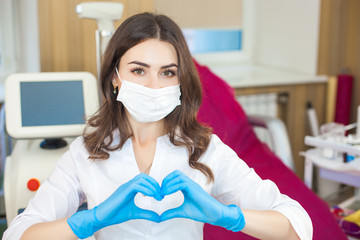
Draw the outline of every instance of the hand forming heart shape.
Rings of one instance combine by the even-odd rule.
[[[145,174],[138,175],[128,182],[116,189],[114,193],[99,205],[92,209],[77,212],[67,219],[68,224],[76,235],[81,238],[86,238],[92,235],[97,231],[105,227],[135,219],[144,219],[156,222],[160,222],[176,218],[186,218],[223,227],[229,230],[236,231],[242,230],[245,225],[244,217],[239,207],[235,205],[224,205],[211,196],[195,182],[180,171],[176,170],[165,177],[162,182],[161,186],[151,177]],[[179,198],[175,193],[181,191],[183,195],[183,201],[181,205],[177,207],[171,204],[171,209],[163,209],[161,215],[151,210],[139,207],[135,203],[136,194],[141,193],[160,201],[166,196],[172,198]]]
[[[241,231],[245,225],[244,217],[240,208],[235,205],[225,205],[218,201],[207,193],[203,188],[180,171],[176,170],[165,177],[161,185],[160,192],[161,196],[167,197],[168,203],[165,199],[164,203],[154,206],[155,200],[151,202],[150,206],[157,214],[161,214],[160,217],[161,221],[165,221],[174,218],[188,218],[197,221],[225,227],[226,228],[233,231]],[[146,207],[140,203],[135,199],[136,205],[146,210]]]

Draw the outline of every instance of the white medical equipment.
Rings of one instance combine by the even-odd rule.
[[[353,123],[346,126],[342,124],[334,123],[327,123],[321,126],[321,134],[317,136],[305,136],[305,144],[314,147],[300,154],[305,157],[304,179],[305,183],[309,188],[313,187],[313,170],[315,166],[317,167],[319,176],[317,183],[318,195],[324,198],[329,196],[337,191],[340,183],[356,187],[355,196],[346,201],[344,206],[348,206],[360,200],[360,180],[360,139],[358,135],[360,131],[359,125],[360,119],[360,115],[358,111],[358,116],[357,123]],[[346,136],[345,132],[355,127],[358,127],[355,135],[349,134]]]
[[[329,123],[325,124],[320,128],[325,128],[329,129],[325,131],[320,135],[315,137],[307,136],[305,138],[305,144],[311,146],[324,149],[329,149],[336,153],[336,152],[345,153],[355,156],[360,157],[360,106],[358,106],[357,122],[350,124],[346,126],[341,124],[333,123]],[[356,134],[349,134],[345,137],[345,132],[352,129],[352,128],[356,128]],[[331,158],[337,157],[333,154],[330,156],[326,156],[326,153],[324,157]]]
[[[52,73],[26,73],[9,75],[5,83],[5,96],[6,128],[10,136],[16,139],[12,153],[6,160],[4,179],[4,189],[6,216],[8,225],[13,218],[27,206],[29,199],[35,196],[36,191],[49,175],[54,167],[55,163],[67,149],[74,137],[81,135],[87,118],[98,110],[99,103],[96,78],[92,74],[85,72],[54,72]]]
[[[105,2],[84,2],[76,5],[76,12],[80,18],[95,19],[97,22],[98,28],[95,32],[96,48],[96,59],[98,76],[100,75],[101,59],[108,42],[113,34],[114,30],[113,22],[120,19],[122,15],[123,9],[123,3]]]

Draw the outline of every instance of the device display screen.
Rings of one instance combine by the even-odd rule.
[[[85,124],[85,115],[83,89],[83,83],[79,80],[73,81],[56,81],[20,82],[21,106],[22,127],[33,126],[65,125],[76,124]]]

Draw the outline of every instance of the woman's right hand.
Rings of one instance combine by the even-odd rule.
[[[144,173],[138,175],[128,182],[122,185],[107,199],[105,201],[94,208],[89,210],[80,211],[71,216],[67,221],[74,233],[81,239],[91,236],[97,231],[105,227],[135,219],[144,219],[156,222],[160,222],[160,216],[156,213],[152,211],[139,208],[135,204],[134,199],[137,193],[139,192],[147,196],[151,196],[160,201],[163,197],[160,193],[160,187],[156,180]]]

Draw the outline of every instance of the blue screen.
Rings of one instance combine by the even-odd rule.
[[[85,123],[84,97],[83,96],[83,84],[81,80],[77,80],[73,81],[65,81],[31,82],[20,82],[21,104],[22,127],[31,126],[67,125],[74,124],[81,124]]]
[[[238,29],[232,29],[234,30],[228,29],[183,29],[183,32],[191,53],[203,53],[212,52],[235,51],[240,51],[242,48],[242,30]]]

